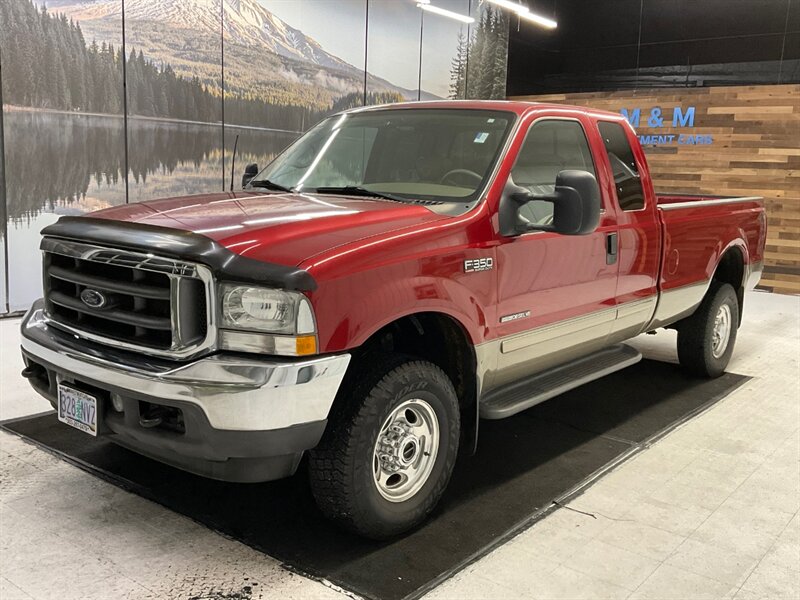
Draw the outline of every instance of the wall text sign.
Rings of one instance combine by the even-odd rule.
[[[634,109],[622,108],[620,112],[634,128],[658,129],[667,128],[676,129],[691,128],[695,127],[695,120],[696,110],[695,106],[683,107],[678,106],[673,109],[671,115],[667,115],[665,110],[660,107],[653,107],[644,116],[641,108]],[[664,145],[709,145],[713,143],[713,136],[707,134],[679,133],[639,134],[639,141],[643,146]]]

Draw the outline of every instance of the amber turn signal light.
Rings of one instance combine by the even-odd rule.
[[[311,355],[317,353],[317,349],[316,336],[312,335],[305,336],[298,336],[296,339],[296,354],[299,356]]]

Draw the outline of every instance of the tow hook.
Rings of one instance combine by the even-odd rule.
[[[29,379],[35,379],[39,378],[43,379],[47,379],[47,373],[44,367],[36,363],[32,362],[24,368],[21,372],[22,377]]]
[[[158,427],[163,423],[165,412],[162,407],[149,408],[146,413],[140,414],[139,421],[140,426],[144,428],[153,428]]]
[[[22,377],[28,379],[35,378],[40,369],[33,367],[25,367],[21,372]]]

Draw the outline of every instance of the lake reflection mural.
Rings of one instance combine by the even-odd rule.
[[[233,180],[238,189],[244,165],[255,163],[262,167],[303,132],[329,114],[366,104],[472,96],[503,97],[507,25],[488,3],[477,0],[447,0],[448,7],[476,18],[472,27],[421,11],[409,0],[125,0],[125,48],[122,44],[122,0],[49,0],[1,0],[0,5],[0,78],[2,82],[5,191],[2,203],[6,226],[0,253],[0,271],[4,270],[3,251],[8,255],[7,290],[0,282],[0,312],[22,310],[40,295],[39,230],[64,214],[78,214],[122,203],[230,188],[234,143],[237,147]],[[481,74],[492,73],[492,82],[465,86],[464,76],[472,58],[469,76],[477,84]]]

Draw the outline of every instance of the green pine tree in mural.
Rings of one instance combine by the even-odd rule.
[[[198,121],[214,123],[221,119],[221,92],[216,81],[205,81],[196,76],[188,77],[177,75],[170,65],[149,60],[140,49],[132,49],[127,56],[112,44],[92,42],[87,44],[79,25],[62,15],[51,14],[46,8],[37,9],[29,0],[0,0],[0,46],[3,50],[4,103],[47,110],[117,114],[122,113],[122,64],[124,60],[127,73],[128,111],[130,115]],[[286,99],[262,94],[257,99],[244,90],[225,90],[227,121],[240,124],[299,131],[313,124],[328,112],[328,107],[313,107],[288,104]]]
[[[397,92],[389,91],[376,91],[367,93],[366,98],[366,106],[395,103],[404,101],[403,96]],[[338,99],[334,102],[331,111],[338,112],[364,106],[364,94],[359,92],[354,92]]]
[[[466,76],[468,61],[468,51],[469,47],[467,38],[462,31],[459,31],[456,54],[452,60],[450,73],[451,79],[449,90],[449,97],[452,99],[464,99],[466,96]]]
[[[459,35],[458,49],[451,67],[450,98],[505,99],[507,60],[508,34],[509,23],[506,14],[502,11],[493,9],[490,4],[485,4],[469,42]]]

